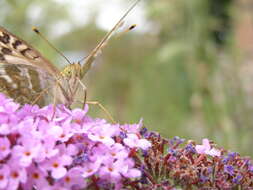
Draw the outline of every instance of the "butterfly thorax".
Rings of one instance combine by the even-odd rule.
[[[65,67],[60,73],[59,80],[58,78],[59,89],[62,93],[60,94],[64,95],[59,99],[63,99],[59,102],[66,104],[64,105],[70,106],[73,102],[75,98],[74,98],[77,93],[80,83],[80,79],[83,77],[81,71],[82,68],[80,63],[78,62],[76,63],[70,64]]]

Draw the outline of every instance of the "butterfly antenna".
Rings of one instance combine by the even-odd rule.
[[[120,37],[126,33],[134,29],[137,25],[136,24],[132,24],[132,25],[123,31],[119,33],[118,33],[116,37]]]
[[[84,75],[85,75],[90,68],[92,63],[94,60],[97,54],[101,49],[107,42],[110,38],[113,32],[119,28],[122,24],[122,23],[125,18],[130,12],[141,0],[136,0],[133,4],[119,20],[114,26],[104,37],[100,42],[91,52],[87,57],[83,58],[80,62],[84,60],[83,59],[86,59],[85,63],[82,67],[81,79]],[[132,30],[134,28],[133,26]]]
[[[43,34],[35,27],[33,27],[32,30],[42,38],[46,43],[58,53],[70,64],[71,64],[71,63],[65,55],[51,44]]]

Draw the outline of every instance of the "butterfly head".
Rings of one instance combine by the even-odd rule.
[[[61,72],[62,76],[67,79],[76,78],[80,78],[81,72],[81,65],[78,61],[77,63],[70,64],[65,67]]]

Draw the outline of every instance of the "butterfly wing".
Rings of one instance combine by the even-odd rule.
[[[46,72],[33,66],[21,64],[6,64],[0,62],[0,92],[1,92],[14,99],[14,101],[18,102],[22,104],[30,103],[35,103],[41,107],[45,105],[49,102],[52,102],[53,95],[48,95],[48,93],[52,92],[52,88],[54,87],[55,82],[55,78],[50,75]],[[35,102],[36,98],[38,100]]]
[[[56,77],[60,74],[57,68],[45,58],[35,49],[24,41],[0,26],[0,92],[2,92],[16,101],[22,104],[28,103],[32,103],[40,96],[36,104],[43,106],[50,101],[49,98],[55,97],[55,93],[49,96],[48,93],[53,89],[48,89],[48,92],[44,92],[42,91],[46,88],[51,88],[56,84]]]
[[[56,76],[59,74],[59,70],[48,60],[41,55],[37,50],[19,38],[2,27],[0,25],[0,61],[1,63],[10,64],[15,64],[28,65],[36,67],[49,73],[54,76]]]

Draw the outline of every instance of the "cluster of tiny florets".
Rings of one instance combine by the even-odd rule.
[[[88,108],[71,110],[62,105],[54,106],[50,105],[43,108],[29,105],[21,106],[0,94],[0,189],[7,190],[94,190],[164,190],[191,190],[195,189],[208,190],[224,189],[229,190],[253,190],[253,164],[250,158],[240,156],[238,153],[228,151],[218,147],[207,139],[203,139],[202,144],[191,141],[185,142],[185,140],[178,137],[167,139],[154,132],[149,132],[140,122],[136,124],[110,124],[105,119],[92,118],[87,115]]]
[[[146,132],[145,136],[152,144],[152,148],[143,151],[143,159],[137,156],[136,160],[142,171],[142,178],[138,182],[135,189],[156,190],[179,190],[189,189],[214,190],[222,189],[229,190],[235,189],[253,190],[253,167],[252,160],[247,157],[241,157],[238,153],[230,152],[220,148],[215,148],[213,143],[204,138],[202,144],[198,145],[193,141],[184,142],[185,140],[175,136],[173,139],[168,139],[162,138],[159,134],[151,132]]]
[[[131,155],[131,151],[141,149],[146,150],[151,146],[150,142],[139,135],[139,130],[143,124],[125,125],[111,124],[102,119],[93,119],[87,115],[88,107],[84,110],[79,109],[69,110],[61,104],[55,107],[51,105],[41,108],[36,106],[26,105],[22,107],[0,94],[0,189],[11,190],[21,189],[22,190],[30,190],[34,189],[38,190],[93,189],[105,188],[121,189],[123,180],[141,177],[141,170],[136,167],[134,160]]]

